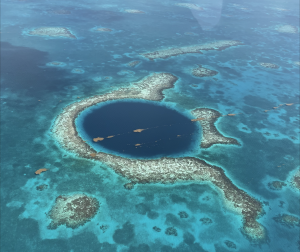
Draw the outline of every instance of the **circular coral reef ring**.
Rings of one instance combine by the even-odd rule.
[[[168,158],[164,157],[156,159],[132,159],[106,153],[102,152],[97,152],[79,136],[76,128],[75,121],[79,114],[84,110],[99,103],[113,100],[132,99],[142,99],[154,101],[161,101],[164,97],[163,90],[172,88],[178,78],[170,73],[155,73],[146,77],[137,83],[132,83],[128,88],[121,88],[105,94],[98,95],[75,102],[66,107],[56,118],[51,129],[53,136],[62,147],[75,154],[80,157],[102,162],[113,170],[118,174],[125,177],[134,184],[157,183],[168,184],[178,182],[207,182],[221,193],[227,205],[243,216],[244,222],[244,230],[251,236],[253,233],[260,234],[262,239],[264,239],[263,228],[256,220],[262,212],[262,204],[257,200],[239,188],[228,178],[223,169],[219,167],[211,165],[202,160],[192,157]],[[214,124],[221,114],[213,109],[201,108],[191,112],[193,116],[201,116],[201,120],[196,119],[194,123],[201,123],[203,130],[201,148],[207,148],[216,143],[234,144],[238,144],[237,140],[225,137],[218,131]]]
[[[36,28],[26,31],[23,32],[24,34],[32,36],[39,36],[51,38],[69,38],[76,39],[76,37],[68,28],[62,27],[38,27],[40,28]]]

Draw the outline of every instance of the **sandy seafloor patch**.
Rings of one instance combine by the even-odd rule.
[[[41,3],[34,1],[2,1],[1,30],[1,220],[1,251],[178,251],[298,251],[299,227],[287,228],[274,221],[273,217],[279,214],[291,214],[299,217],[299,193],[288,185],[282,191],[271,191],[266,184],[271,180],[288,181],[292,173],[299,165],[299,67],[292,63],[299,60],[299,34],[278,33],[273,28],[284,24],[299,26],[299,2],[290,0],[283,3],[271,1],[246,1],[215,3],[213,7],[209,1],[197,2],[204,10],[200,12],[176,6],[173,1],[157,1],[145,4],[137,1],[112,1],[99,3],[94,1],[54,1]],[[217,128],[227,136],[236,138],[242,142],[241,147],[216,145],[208,149],[193,151],[193,155],[223,169],[236,185],[257,199],[264,202],[265,214],[258,221],[265,226],[269,240],[261,244],[253,244],[240,231],[242,224],[241,216],[229,211],[216,191],[206,184],[194,183],[167,185],[136,185],[130,192],[123,187],[128,181],[99,163],[75,157],[58,146],[50,134],[51,123],[64,107],[80,99],[107,92],[143,78],[153,72],[168,72],[180,77],[174,88],[164,91],[165,99],[161,102],[180,111],[188,111],[198,107],[218,109],[222,114],[241,113],[233,117],[224,117],[218,120]],[[75,230],[61,226],[55,230],[46,229],[50,221],[45,213],[49,212],[57,195],[74,193],[85,193],[99,199],[101,211],[89,222]],[[210,42],[216,40],[238,40],[246,44],[221,51],[208,51],[201,54],[189,54],[153,61],[143,58],[138,54],[174,46],[178,47]],[[68,28],[78,39],[26,36],[25,31],[38,26],[59,26]],[[212,78],[195,78],[186,70],[193,68],[197,63],[220,73]],[[108,27],[118,32],[104,33],[90,32],[93,27]],[[269,62],[279,65],[280,69],[268,69],[260,67],[259,62]],[[175,227],[179,236],[169,236],[165,234],[166,227]],[[146,12],[142,14],[124,13],[124,9],[136,9]],[[134,68],[125,67],[127,63],[134,60],[142,62]],[[204,225],[198,220],[206,217],[212,219],[212,224]],[[230,249],[224,244],[226,240],[234,242],[237,249]],[[190,217],[182,220],[177,214],[184,210]],[[53,10],[69,10],[69,15],[55,14]],[[50,169],[38,176],[33,173],[43,167]],[[48,188],[43,191],[36,190],[36,185],[47,184]],[[54,61],[66,63],[59,67],[46,65]],[[274,111],[271,107],[293,102],[294,106],[282,106]],[[84,69],[83,74],[72,74],[72,69]],[[135,74],[117,74],[123,70],[132,70]],[[109,226],[105,233],[100,229],[101,224]],[[193,32],[200,36],[187,36],[184,32]],[[153,231],[154,226],[161,228],[161,232]]]

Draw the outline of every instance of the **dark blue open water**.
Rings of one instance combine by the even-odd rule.
[[[194,139],[199,135],[199,130],[198,123],[192,122],[191,119],[176,111],[160,105],[156,103],[144,102],[125,102],[120,101],[92,109],[82,120],[82,128],[88,136],[89,142],[94,138],[101,137],[105,139],[102,141],[94,142],[93,146],[97,145],[108,150],[135,157],[147,158],[161,156],[168,156],[185,152],[190,151],[193,146]],[[138,129],[146,129],[139,133],[132,131]],[[109,136],[115,136],[112,138],[106,138]],[[141,144],[138,146],[134,145]]]

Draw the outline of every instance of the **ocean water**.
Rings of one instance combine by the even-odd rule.
[[[200,136],[201,130],[197,123],[191,121],[192,116],[188,117],[176,111],[163,106],[157,105],[157,102],[118,101],[96,108],[92,107],[84,111],[76,120],[79,133],[95,150],[134,158],[146,158],[169,157],[183,155],[199,148],[201,138]],[[101,141],[93,140],[93,138],[102,137]],[[133,132],[138,129],[142,129],[142,132]],[[111,136],[113,138],[106,138]]]
[[[2,0],[1,5],[1,211],[1,251],[68,251],[72,252],[91,251],[164,251],[186,252],[191,251],[210,251],[214,252],[233,251],[251,252],[256,251],[299,251],[299,226],[288,227],[272,219],[280,214],[288,214],[300,218],[299,192],[290,185],[291,176],[299,167],[299,66],[294,62],[299,62],[299,4],[298,0],[278,1],[265,0],[261,1],[124,1],[66,1]],[[190,120],[190,111],[196,108],[209,108],[217,110],[222,114],[235,113],[233,117],[225,116],[216,121],[216,126],[223,135],[237,139],[242,145],[215,145],[206,149],[196,148],[202,133],[195,134],[175,155],[196,157],[221,168],[236,186],[263,203],[264,214],[257,220],[266,228],[267,238],[259,242],[251,240],[241,232],[243,224],[242,216],[230,210],[224,202],[222,194],[209,184],[200,182],[165,184],[136,184],[132,190],[126,190],[123,185],[130,182],[102,163],[78,157],[68,151],[58,144],[51,133],[54,120],[66,106],[82,99],[124,88],[154,72],[167,72],[179,77],[174,87],[163,91],[164,97],[157,105],[176,111]],[[47,229],[51,221],[48,214],[59,195],[71,195],[77,193],[83,193],[97,199],[101,208],[90,221],[75,229],[61,225],[56,229]],[[139,55],[154,50],[208,43],[219,40],[238,40],[244,44],[220,51],[216,50],[187,54],[151,61]],[[78,39],[57,37],[33,36],[28,33],[38,27],[67,27]],[[214,77],[194,77],[190,71],[199,65],[218,72]],[[276,180],[288,184],[281,190],[271,190],[267,184]],[[283,25],[290,25],[298,29],[296,33],[283,33],[276,30]],[[202,11],[178,6],[175,3],[190,3],[202,7]],[[270,63],[278,65],[277,69],[263,68],[259,63]],[[166,228],[176,228],[177,236],[165,234]],[[136,67],[128,67],[127,63],[136,60],[141,61]],[[127,13],[125,9],[137,9],[145,13]],[[99,28],[110,28],[111,32],[95,32]],[[47,167],[47,171],[36,176],[35,171]],[[35,188],[45,183],[48,187],[42,191]],[[282,106],[277,109],[271,108],[292,102],[293,106]],[[208,218],[212,221],[207,224],[202,223],[202,218]],[[188,218],[181,218],[179,212],[185,212]],[[227,241],[234,243],[236,247],[229,247]],[[105,232],[99,227],[104,225],[108,227]],[[48,62],[62,62],[58,65],[52,65]],[[153,226],[160,228],[160,232],[154,231]]]

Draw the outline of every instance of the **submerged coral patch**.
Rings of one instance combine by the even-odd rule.
[[[300,227],[300,219],[297,217],[292,215],[286,214],[280,214],[276,216],[272,219],[278,223],[290,228],[292,228],[296,226]]]
[[[74,70],[73,68],[71,72],[77,74],[83,74],[85,71],[83,69],[79,68],[74,68]]]
[[[47,66],[56,67],[62,67],[66,66],[66,63],[57,61],[53,61],[51,62],[50,62],[46,64]]]
[[[197,66],[199,67],[192,69],[192,75],[196,77],[208,77],[217,75],[218,73],[217,71],[211,70],[207,68],[205,68],[200,65]]]
[[[281,33],[298,33],[298,28],[296,26],[288,25],[284,25],[277,27],[276,30]]]
[[[300,169],[298,168],[292,177],[291,181],[290,182],[292,186],[293,187],[298,190],[300,190]]]
[[[175,4],[176,6],[188,8],[188,9],[202,11],[203,9],[203,8],[195,4],[191,3],[179,3]]]
[[[261,66],[267,68],[273,69],[277,69],[280,67],[278,65],[271,63],[260,63]]]
[[[99,202],[96,198],[90,197],[84,194],[74,194],[69,196],[63,195],[57,197],[54,204],[52,208],[48,214],[52,221],[48,227],[50,229],[56,229],[60,225],[65,225],[70,228],[74,229],[85,224],[87,222],[91,220],[96,214],[100,206]]]
[[[268,183],[268,187],[272,190],[280,190],[287,185],[287,184],[281,181],[273,181]]]
[[[29,32],[29,35],[42,36],[58,37],[71,38],[76,38],[76,36],[71,33],[67,28],[63,27],[39,27],[41,28],[37,28]]]
[[[135,67],[141,63],[140,61],[136,60],[134,61],[132,61],[126,64],[128,67]]]
[[[243,43],[239,41],[229,40],[220,40],[222,41],[218,41],[205,44],[196,45],[181,47],[175,47],[168,49],[160,50],[152,52],[140,54],[143,56],[151,60],[158,59],[160,58],[163,59],[182,54],[193,53],[202,53],[201,51],[217,50],[220,51],[233,46],[243,45]]]
[[[128,13],[138,14],[142,14],[146,13],[140,10],[134,9],[125,9],[127,10],[123,10]]]

